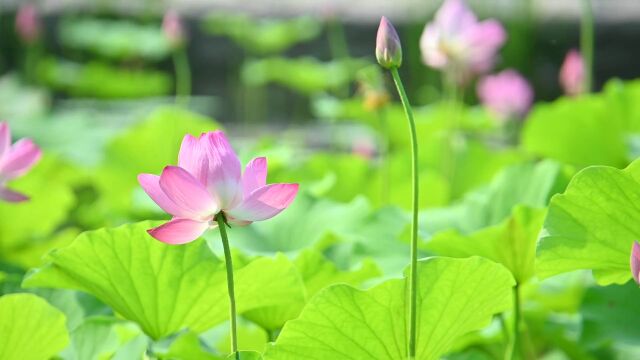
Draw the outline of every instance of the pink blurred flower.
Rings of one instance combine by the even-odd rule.
[[[584,65],[582,56],[577,50],[573,49],[567,53],[559,74],[559,80],[562,87],[567,95],[574,96],[584,93]]]
[[[247,225],[254,221],[266,220],[276,215],[289,206],[297,194],[299,184],[266,184],[267,170],[267,158],[261,157],[253,159],[246,167],[245,171],[241,174],[241,163],[222,131],[203,133],[198,139],[188,134],[184,137],[179,153],[178,166],[166,166],[160,176],[148,174],[139,174],[138,180],[145,192],[165,211],[173,216],[172,220],[156,228],[149,230],[150,235],[163,242],[170,244],[180,244],[194,241],[207,230],[217,226],[215,216],[222,212],[230,224]]]
[[[634,241],[632,248],[630,259],[630,268],[633,278],[636,283],[640,284],[640,244],[638,241]]]
[[[172,47],[177,47],[182,45],[186,39],[185,29],[179,15],[176,11],[172,10],[168,10],[165,14],[163,20],[162,27],[165,37]]]
[[[383,16],[380,21],[376,39],[376,48],[375,52],[378,63],[383,67],[388,69],[394,67],[400,67],[402,63],[402,50],[399,37],[394,27],[388,19]]]
[[[33,43],[40,37],[40,23],[37,8],[32,4],[27,4],[20,7],[16,16],[15,27],[18,34],[23,41],[27,43]]]
[[[11,145],[11,132],[9,126],[6,122],[0,122],[0,199],[10,202],[20,202],[28,200],[28,197],[20,193],[11,190],[6,187],[6,183],[25,174],[38,162],[41,157],[41,150],[29,139],[22,139]]]
[[[506,34],[500,23],[495,20],[478,21],[475,15],[467,6],[463,0],[446,0],[440,9],[436,13],[434,21],[426,25],[420,39],[420,47],[424,64],[428,66],[438,69],[457,73],[457,78],[463,78],[475,74],[480,74],[488,71],[493,67],[497,52],[506,40]]]
[[[477,90],[478,95],[482,103],[502,121],[515,118],[522,118],[528,111],[533,101],[533,91],[528,81],[515,70],[509,69],[494,75],[490,75],[485,77],[478,83]]]

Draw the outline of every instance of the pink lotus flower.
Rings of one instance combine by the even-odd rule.
[[[18,34],[23,41],[27,43],[32,43],[38,39],[40,35],[40,24],[36,7],[32,4],[26,4],[19,8],[16,18],[15,27]]]
[[[528,111],[533,101],[533,91],[530,85],[525,78],[520,75],[517,71],[509,69],[498,74],[484,77],[478,84],[477,91],[479,97],[483,104],[501,120],[505,120],[524,117]]]
[[[472,74],[480,74],[490,70],[494,64],[497,51],[502,46],[506,39],[506,34],[500,23],[494,20],[478,21],[474,13],[468,8],[463,0],[446,0],[436,14],[433,22],[426,25],[420,39],[420,47],[424,63],[431,67],[456,73],[459,78],[467,77]]]
[[[29,139],[22,139],[11,145],[11,134],[9,126],[6,122],[0,122],[0,199],[10,202],[20,202],[28,200],[28,197],[20,193],[11,190],[6,187],[6,183],[25,174],[38,162],[41,157],[41,150]]]
[[[577,50],[573,49],[567,53],[559,74],[559,80],[562,87],[567,95],[574,96],[581,94],[585,92],[584,75],[584,65],[582,56]]]
[[[165,37],[172,47],[176,47],[180,46],[184,43],[186,36],[184,28],[180,17],[177,12],[173,10],[170,10],[165,13],[163,20],[162,27]]]
[[[638,241],[634,241],[632,248],[630,259],[630,268],[634,281],[640,285],[640,244]]]
[[[140,174],[137,179],[146,193],[165,211],[173,216],[172,220],[156,228],[149,230],[149,234],[160,241],[170,244],[180,244],[190,242],[198,238],[207,230],[217,227],[215,216],[220,213],[224,215],[228,223],[243,226],[255,221],[266,220],[276,215],[289,206],[297,194],[298,184],[279,183],[266,185],[267,169],[266,157],[254,158],[246,167],[245,171],[241,174],[241,163],[222,131],[203,133],[198,139],[188,134],[184,138],[179,152],[178,166],[166,166],[160,176],[148,174]]]

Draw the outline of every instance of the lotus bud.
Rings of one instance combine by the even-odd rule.
[[[162,27],[165,37],[172,47],[175,48],[182,46],[185,41],[186,37],[185,30],[182,22],[177,12],[173,10],[168,10],[163,19]]]
[[[40,36],[40,23],[37,8],[32,4],[27,4],[20,7],[16,15],[15,28],[22,41],[29,44],[37,41]]]
[[[384,15],[381,19],[377,34],[376,47],[376,57],[379,64],[383,67],[389,69],[394,67],[397,68],[401,66],[402,62],[402,50],[399,37],[394,27],[388,19]]]

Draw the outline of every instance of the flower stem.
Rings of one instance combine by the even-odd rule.
[[[239,360],[240,356],[238,352],[237,339],[236,309],[234,289],[233,268],[232,259],[227,235],[225,218],[223,214],[219,213],[216,217],[223,245],[224,250],[227,278],[228,292],[230,304],[231,344],[232,351],[235,355],[235,359]]]
[[[181,47],[175,50],[173,56],[176,78],[176,102],[180,105],[186,107],[188,106],[191,93],[191,72],[186,49],[185,47]]]
[[[592,92],[593,82],[594,45],[594,18],[591,0],[582,0],[581,30],[580,37],[580,45],[581,51],[584,61],[584,88],[587,93]]]
[[[405,92],[397,67],[391,67],[390,71],[396,86],[399,95],[404,108],[405,114],[409,124],[412,149],[412,220],[411,243],[411,263],[410,267],[409,290],[410,296],[409,319],[408,359],[414,359],[416,355],[417,315],[417,250],[418,212],[419,186],[418,163],[418,153],[417,134],[411,106]]]
[[[516,353],[521,347],[520,331],[521,325],[521,304],[519,284],[514,287],[514,321],[512,341],[510,348],[511,352],[511,359],[516,359]]]

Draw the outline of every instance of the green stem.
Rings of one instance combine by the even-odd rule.
[[[173,54],[173,59],[176,77],[176,102],[182,106],[186,107],[188,106],[191,93],[191,72],[186,49],[184,46],[175,50]]]
[[[504,359],[507,360],[511,359],[512,350],[511,345],[512,347],[512,342],[510,341],[510,337],[508,327],[503,313],[502,313],[498,315],[498,317],[501,327],[504,339],[505,344]]]
[[[513,334],[511,346],[511,358],[512,360],[516,358],[516,353],[521,346],[520,332],[521,326],[521,298],[520,289],[518,283],[514,288],[514,317]]]
[[[417,245],[418,217],[419,182],[418,167],[418,151],[417,134],[411,106],[405,92],[400,76],[396,67],[392,67],[390,70],[403,106],[409,124],[412,149],[412,222],[411,241],[411,250],[410,285],[409,290],[410,294],[409,321],[408,359],[414,359],[416,354],[417,314],[417,288],[418,284],[417,277]]]
[[[580,43],[581,51],[584,61],[584,88],[587,93],[591,92],[593,85],[593,74],[594,52],[594,19],[591,0],[582,0],[582,9],[581,24]]]
[[[377,111],[380,125],[381,135],[382,135],[381,140],[383,143],[381,147],[380,156],[381,182],[381,204],[386,206],[389,202],[389,198],[390,176],[391,174],[389,158],[389,139],[388,122],[386,116],[386,107],[382,107]]]
[[[226,229],[226,222],[223,214],[219,213],[216,217],[223,245],[225,258],[227,277],[228,292],[230,304],[231,344],[232,351],[235,355],[235,359],[239,360],[240,356],[238,352],[237,338],[236,308],[234,291],[233,268],[232,259]]]
[[[349,51],[343,25],[338,18],[333,17],[328,22],[328,41],[333,60],[341,60],[349,58]],[[347,84],[338,89],[338,95],[344,97],[348,96],[349,88]]]

